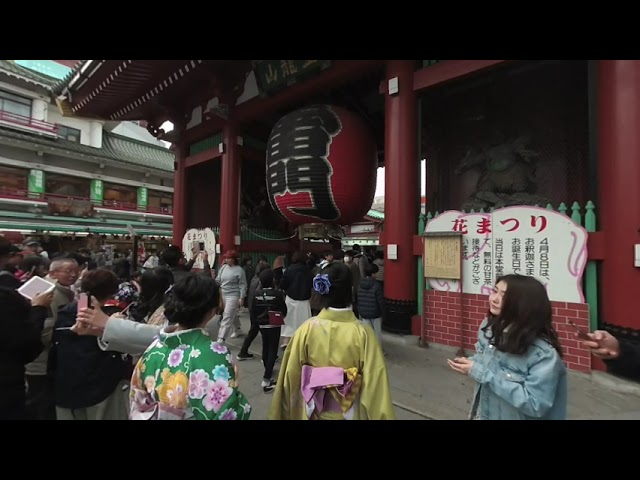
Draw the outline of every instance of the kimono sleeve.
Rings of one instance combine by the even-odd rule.
[[[375,333],[369,325],[363,327],[366,333],[363,346],[364,352],[364,364],[362,370],[362,388],[360,394],[360,402],[364,412],[363,420],[395,420],[396,418],[391,396],[391,391],[385,362],[381,345],[377,340]]]
[[[308,321],[300,327],[295,333],[287,347],[282,362],[268,418],[270,420],[293,420],[306,419],[305,408],[301,393],[301,382],[302,366],[307,363],[306,342],[307,334],[309,327]]]

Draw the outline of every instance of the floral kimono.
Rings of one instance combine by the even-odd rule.
[[[177,331],[171,333],[163,329],[157,338],[141,357],[135,368],[131,382],[131,406],[130,419],[135,420],[167,419],[184,420],[188,419],[203,420],[249,420],[251,407],[245,397],[238,389],[234,367],[229,350],[223,345],[213,341],[202,329],[196,329]]]

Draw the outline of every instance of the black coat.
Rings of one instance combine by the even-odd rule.
[[[25,365],[35,360],[44,348],[41,339],[42,331],[48,311],[47,307],[29,307],[27,318],[17,318],[13,315],[4,314],[0,309],[0,324],[2,328],[0,340],[0,419],[20,419],[24,413],[26,399],[25,384]]]
[[[296,301],[304,301],[310,299],[313,286],[313,279],[311,271],[306,264],[298,264],[291,264],[285,271],[279,285],[281,289],[285,292],[287,296]]]
[[[113,393],[119,382],[131,377],[131,358],[118,352],[104,351],[99,347],[96,336],[80,336],[67,329],[75,324],[77,313],[77,302],[73,302],[59,310],[53,334],[53,345],[49,362],[49,367],[54,374],[56,406],[63,408],[73,409],[90,407],[103,401]],[[112,315],[115,311],[104,308],[105,313]]]
[[[374,319],[384,317],[384,301],[382,289],[378,281],[368,277],[362,279],[359,284],[357,298],[357,302],[358,312],[361,317],[365,319]]]
[[[630,341],[622,338],[618,338],[620,351],[619,355],[616,359],[610,360],[604,360],[609,372],[613,374],[622,376],[632,380],[640,381],[640,343]]]

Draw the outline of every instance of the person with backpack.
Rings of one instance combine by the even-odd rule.
[[[253,301],[258,290],[261,286],[260,275],[264,270],[270,269],[269,265],[265,263],[259,263],[255,273],[249,284],[247,299],[247,307],[249,311],[251,326],[249,331],[246,336],[240,351],[237,356],[238,361],[246,360],[254,358],[253,354],[249,353],[249,349],[253,341],[254,341],[260,330],[260,326],[252,314],[252,307]]]
[[[279,321],[287,315],[287,308],[284,293],[276,287],[275,274],[270,268],[261,272],[259,277],[260,285],[252,302],[251,315],[259,326],[262,337],[262,355],[264,366],[264,372],[262,385],[264,393],[271,393],[275,387],[275,383],[272,379],[273,370],[277,356],[282,323]]]

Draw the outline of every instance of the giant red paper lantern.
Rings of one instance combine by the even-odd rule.
[[[321,223],[347,225],[362,220],[370,208],[375,193],[377,173],[377,148],[372,134],[360,117],[341,107],[320,105],[307,107],[291,112],[278,121],[270,134],[267,151],[266,177],[269,199],[274,210],[294,225]]]

